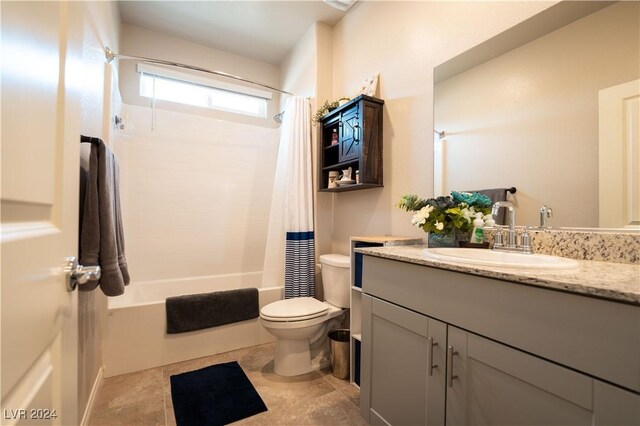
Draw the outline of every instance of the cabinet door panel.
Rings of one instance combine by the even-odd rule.
[[[594,386],[594,404],[595,426],[614,425],[640,425],[640,395],[607,384],[596,380]]]
[[[494,424],[527,425],[552,424],[590,425],[592,421],[592,410],[577,404],[590,405],[592,384],[591,379],[525,353],[468,333],[449,325],[448,335],[449,345],[456,354],[452,357],[452,371],[454,378],[447,392],[447,424]],[[554,375],[560,375],[570,383],[559,384]],[[586,390],[588,398],[582,398]]]
[[[592,387],[592,380],[588,377],[518,350],[513,349],[473,334],[469,333],[467,354],[468,358],[492,367],[519,380],[545,390],[561,398],[592,411],[593,392]]]
[[[370,405],[373,410],[388,423],[394,425],[411,425],[426,424],[426,411],[425,407],[427,378],[427,338],[428,318],[412,312],[373,298],[371,321],[371,384]]]
[[[340,140],[340,162],[358,159],[360,154],[360,147],[361,131],[358,112],[358,108],[357,106],[346,112],[342,116],[339,142]]]
[[[446,324],[365,294],[362,297],[362,335],[363,343],[362,364],[363,372],[361,394],[361,415],[372,424],[387,424],[398,425],[415,424],[444,425],[445,403],[446,344],[447,334]]]
[[[383,180],[383,169],[382,165],[383,159],[383,148],[380,142],[382,139],[382,112],[380,108],[363,102],[362,122],[363,120],[362,136],[360,144],[360,148],[362,153],[362,166],[365,173],[361,177],[361,181],[368,183],[377,183],[381,184]]]

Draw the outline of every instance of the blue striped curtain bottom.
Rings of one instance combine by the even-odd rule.
[[[285,299],[297,297],[313,297],[315,294],[315,264],[314,231],[308,232],[287,232],[286,237],[285,270]]]

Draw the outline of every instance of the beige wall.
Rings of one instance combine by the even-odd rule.
[[[129,25],[123,24],[121,31],[121,53],[125,54],[181,63],[216,71],[221,71],[275,87],[279,85],[280,70],[278,66],[227,53],[219,50]],[[216,118],[224,120],[275,128],[277,124],[272,117],[279,112],[279,94],[274,92],[273,97],[268,103],[267,118],[259,118],[221,111],[205,109],[186,105],[157,100],[155,104],[156,108]],[[139,106],[150,107],[151,99],[139,97],[139,75],[136,70],[137,60],[123,60],[120,64],[120,89],[124,103]],[[256,88],[236,80],[220,77],[221,81]]]
[[[332,28],[322,23],[314,23],[280,64],[281,76],[281,87],[297,95],[310,98],[312,114],[317,110],[318,106],[331,99],[332,95]],[[333,198],[330,194],[314,191],[314,225],[316,240],[316,256],[331,252],[332,218],[332,206]],[[311,131],[312,139],[312,172],[313,186],[317,189],[318,169],[318,132],[316,127],[312,127]],[[323,293],[321,284],[320,275],[317,275],[317,297],[323,300]]]
[[[316,24],[316,45],[317,49],[316,64],[317,72],[315,106],[312,110],[312,114],[316,111],[318,106],[323,105],[325,101],[332,100],[333,76],[333,33],[332,28],[321,24]],[[333,231],[333,217],[332,213],[335,194],[314,191],[315,197],[316,226],[318,246],[317,255],[332,253],[331,238]],[[314,158],[314,189],[318,187],[319,172],[317,168],[319,164],[319,145],[318,141],[319,131],[318,127],[312,127],[312,134],[314,138],[313,152]]]
[[[433,181],[432,133],[433,129],[433,67],[551,6],[553,2],[359,2],[333,29],[333,97],[352,94],[365,78],[380,72],[379,95],[385,102],[383,119],[384,131],[384,188],[341,193],[336,195],[333,214],[332,252],[348,253],[350,235],[387,234],[426,237],[423,232],[411,227],[409,215],[393,206],[403,193],[416,193],[426,196],[432,195]]]
[[[549,223],[554,226],[598,227],[598,90],[638,79],[640,72],[640,2],[619,2],[490,61],[438,84],[436,88],[435,117],[436,128],[446,131],[446,191],[516,186],[518,191],[515,197],[517,225],[537,225],[539,221],[538,209],[544,204],[553,207],[554,217]]]
[[[108,46],[117,51],[119,44],[119,30],[120,18],[117,4],[113,2],[85,2],[84,6],[83,45],[83,72],[84,82],[81,97],[81,132],[86,135],[99,137],[110,143],[112,131],[111,119],[119,107],[119,94],[117,88],[117,65],[105,66],[104,48]],[[79,292],[78,312],[79,330],[78,354],[79,358],[78,391],[78,418],[82,419],[93,387],[102,364],[102,340],[101,319],[106,309],[106,298],[99,290],[91,292]]]

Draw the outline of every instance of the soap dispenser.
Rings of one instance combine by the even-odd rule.
[[[484,243],[484,222],[482,213],[477,213],[476,218],[473,222],[474,227],[471,236],[471,243],[480,244]]]

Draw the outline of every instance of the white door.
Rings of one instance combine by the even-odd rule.
[[[63,267],[65,257],[77,255],[79,147],[79,96],[81,79],[79,54],[82,34],[80,4],[71,2],[1,2],[2,101],[1,106],[1,330],[0,371],[1,377],[0,424],[77,424],[77,292],[67,291]]]
[[[635,80],[624,84],[601,90],[599,96],[599,226],[610,228],[640,228],[640,80]]]

